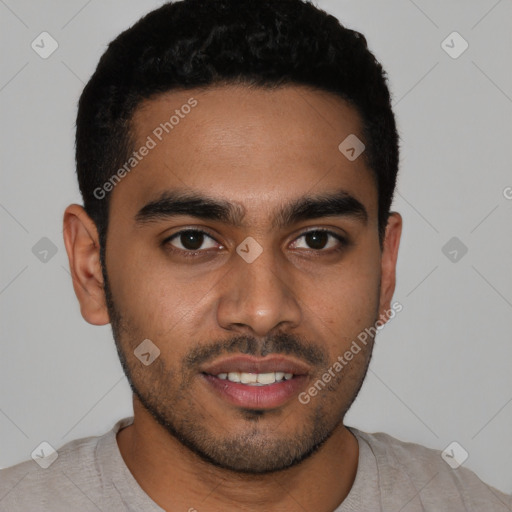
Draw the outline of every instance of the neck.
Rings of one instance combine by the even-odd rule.
[[[118,432],[117,441],[122,456],[128,468],[146,494],[165,511],[178,510],[220,512],[238,511],[263,512],[309,510],[321,512],[331,512],[336,509],[349,493],[356,475],[358,458],[358,443],[352,433],[341,424],[318,451],[299,464],[283,471],[265,475],[252,475],[237,473],[217,467],[204,461],[184,446],[152,418],[138,400],[134,399],[134,423]]]

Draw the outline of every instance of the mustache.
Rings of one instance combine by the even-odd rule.
[[[280,333],[270,337],[266,337],[263,341],[258,341],[256,338],[248,336],[237,336],[228,340],[220,341],[211,344],[199,346],[191,350],[188,355],[184,358],[183,364],[183,368],[193,368],[223,354],[241,353],[256,356],[264,357],[270,354],[288,355],[292,355],[308,363],[313,366],[322,367],[327,365],[328,359],[327,353],[322,349],[297,336],[286,333]]]

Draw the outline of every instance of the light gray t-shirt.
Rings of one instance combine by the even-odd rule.
[[[415,444],[402,442],[384,433],[369,434],[350,427],[359,442],[359,457],[356,478],[348,496],[334,512],[400,512],[439,511],[512,512],[512,496],[506,495],[480,481],[474,473],[463,467],[452,469],[441,457],[440,452]],[[142,489],[132,475],[123,460],[116,441],[116,432],[133,422],[133,416],[117,421],[112,430],[102,436],[85,438],[69,442],[57,451],[58,456],[45,470],[33,459],[0,471],[0,512],[164,512]]]

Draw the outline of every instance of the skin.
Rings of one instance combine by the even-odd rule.
[[[309,371],[303,391],[311,386],[365,328],[371,326],[389,310],[395,286],[395,270],[402,225],[401,216],[394,211],[389,217],[383,247],[379,247],[376,183],[362,156],[351,163],[337,148],[350,133],[362,139],[359,115],[339,97],[300,86],[287,86],[273,91],[232,85],[201,90],[173,91],[144,102],[133,115],[135,147],[139,148],[156,127],[193,96],[199,103],[110,193],[110,211],[106,258],[111,303],[107,304],[99,254],[99,241],[96,227],[80,205],[69,205],[64,214],[64,237],[74,284],[84,320],[97,326],[112,322],[115,341],[134,393],[134,424],[118,432],[117,441],[124,461],[144,491],[164,510],[332,511],[343,501],[355,480],[358,458],[358,442],[342,421],[361,386],[371,357],[372,343],[368,343],[332,381],[305,406],[295,396],[279,407],[255,413],[226,402],[206,385],[197,366],[186,364],[186,357],[199,347],[221,350],[221,355],[248,352],[261,356],[263,345],[271,352],[280,353],[285,335],[291,338],[288,357],[304,362],[302,348],[309,347],[320,357],[315,364],[308,362]],[[244,224],[237,227],[222,222],[182,216],[136,225],[135,213],[164,190],[189,189],[245,208]],[[283,205],[304,196],[330,193],[341,188],[363,204],[369,216],[366,222],[353,216],[324,216],[277,229],[272,224],[275,212]],[[205,256],[186,258],[160,242],[185,228],[205,229],[213,238],[204,237]],[[345,236],[350,242],[339,251],[340,243],[332,237],[325,239],[326,248],[312,248],[305,232],[321,227]],[[149,366],[142,365],[132,352],[146,338],[160,348],[160,356]],[[249,264],[236,253],[236,247],[250,235],[264,250],[256,260]],[[170,247],[186,250],[183,239],[177,236]]]

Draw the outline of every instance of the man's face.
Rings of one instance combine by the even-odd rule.
[[[156,143],[111,192],[106,259],[110,297],[109,314],[122,362],[137,397],[158,422],[190,449],[214,464],[238,471],[261,473],[283,469],[303,460],[342,425],[343,417],[360,389],[370,359],[372,342],[368,344],[306,405],[297,396],[312,386],[365,328],[372,326],[388,306],[380,297],[381,255],[378,238],[376,184],[362,157],[350,162],[337,147],[351,133],[362,139],[360,121],[355,111],[335,96],[295,86],[272,91],[231,86],[201,91],[175,91],[145,102],[134,114],[135,149]],[[143,208],[166,194],[191,194],[233,208],[229,219],[198,203],[178,214],[167,204]],[[145,366],[133,352],[147,338],[161,351],[155,362]],[[339,203],[294,207],[307,198],[314,202],[329,196],[343,198]],[[168,133],[160,127],[179,109],[179,120]],[[192,97],[198,102],[193,108],[180,108]]]

